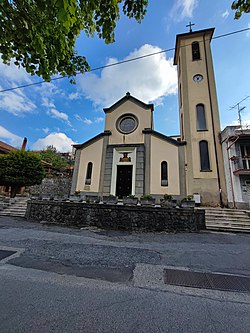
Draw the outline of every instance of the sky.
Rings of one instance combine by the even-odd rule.
[[[78,54],[86,56],[92,71],[76,76],[76,85],[71,85],[68,78],[5,92],[0,92],[0,140],[16,147],[20,147],[24,136],[28,138],[28,150],[40,150],[51,144],[62,152],[71,151],[73,143],[83,143],[104,130],[105,114],[102,109],[110,106],[123,97],[127,92],[146,103],[153,103],[155,107],[154,116],[154,129],[166,135],[179,135],[177,76],[177,68],[173,64],[174,51],[163,53],[127,63],[98,70],[93,69],[143,55],[174,48],[177,34],[188,32],[187,25],[190,21],[195,24],[192,31],[215,27],[214,37],[250,27],[250,14],[243,14],[240,20],[234,20],[234,12],[230,9],[232,0],[168,0],[149,0],[148,12],[141,24],[124,16],[118,21],[115,33],[115,43],[107,45],[97,37],[89,38],[82,33],[77,40],[76,47]],[[250,98],[245,99],[250,93],[250,30],[212,40],[211,45],[213,57],[221,124],[221,130],[228,125],[238,124],[237,108],[231,108],[244,99],[240,106],[243,110],[241,114],[243,123],[250,126]],[[41,81],[41,78],[29,75],[21,68],[17,68],[13,63],[9,66],[3,64],[0,59],[0,90],[11,88],[35,82]]]

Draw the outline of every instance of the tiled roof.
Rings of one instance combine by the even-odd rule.
[[[14,151],[17,149],[1,141],[0,142],[0,153],[7,153],[9,152]]]

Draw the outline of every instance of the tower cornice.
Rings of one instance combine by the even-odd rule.
[[[206,29],[195,31],[190,32],[176,35],[175,51],[174,60],[174,65],[177,65],[180,46],[180,41],[184,39],[188,39],[201,36],[203,35],[207,35],[209,37],[209,41],[211,41],[215,28],[208,28],[210,29]]]

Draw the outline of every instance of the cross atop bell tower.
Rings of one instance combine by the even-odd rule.
[[[189,31],[191,34],[192,30],[192,26],[193,26],[196,24],[189,22],[189,24],[185,26],[188,27],[189,27]]]

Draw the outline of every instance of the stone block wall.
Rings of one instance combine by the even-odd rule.
[[[69,196],[70,192],[71,184],[71,178],[65,177],[59,177],[57,178],[44,178],[41,185],[37,185],[29,187],[30,194],[33,195],[37,195],[42,194],[54,196],[56,195],[61,196]]]
[[[75,227],[83,227],[92,226],[104,229],[111,230],[141,231],[150,232],[159,232],[163,231],[172,232],[196,232],[205,229],[205,211],[201,210],[187,209],[155,207],[131,206],[96,204],[90,204],[78,202],[62,202],[35,200],[29,200],[26,214],[26,218],[33,221],[41,221]]]

